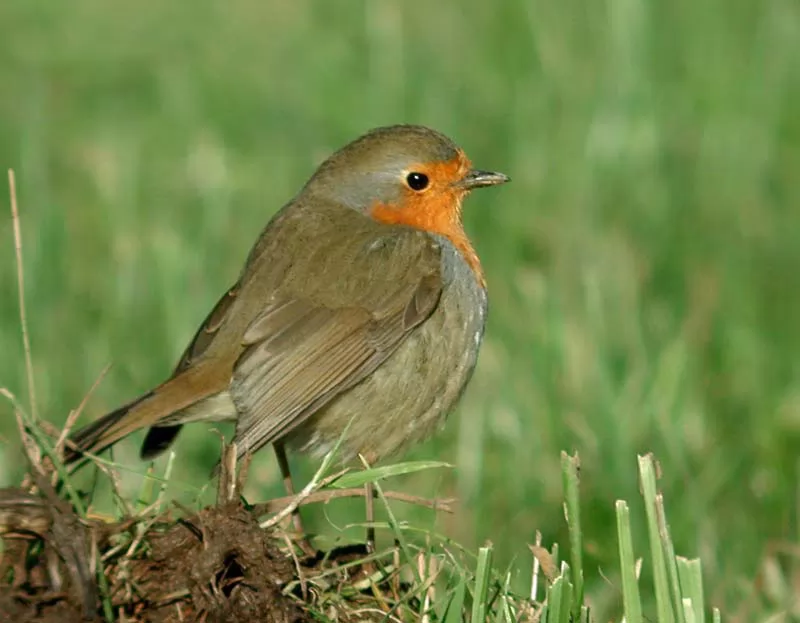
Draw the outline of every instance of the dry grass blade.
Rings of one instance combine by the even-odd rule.
[[[401,492],[387,491],[384,496],[389,499],[448,513],[454,513],[452,504],[456,501],[452,498],[436,499],[430,499]],[[301,501],[299,506],[315,503],[326,503],[335,499],[354,497],[363,497],[366,493],[363,487],[317,491],[312,493]],[[253,505],[253,513],[258,516],[280,511],[295,501],[295,496],[284,496]],[[377,497],[377,492],[372,494]]]
[[[537,551],[543,550],[542,545],[542,537],[541,532],[537,530],[536,535],[535,544],[532,546],[528,545],[533,555],[533,562],[531,578],[531,583],[530,598],[531,602],[535,602],[537,598],[538,590],[539,573],[541,565],[539,556],[535,555]],[[544,550],[548,556],[550,555]]]
[[[0,388],[0,394],[8,400],[14,408],[15,416],[19,434],[27,457],[31,465],[36,469],[43,473],[43,467],[41,463],[42,454],[40,449],[33,438],[28,434],[23,416],[23,408],[14,394],[10,392],[7,388]]]
[[[529,545],[529,549],[537,561],[542,572],[548,581],[552,583],[558,576],[558,568],[553,555],[546,549],[540,545],[540,540],[537,535],[537,545]]]
[[[61,456],[69,434],[74,425],[75,421],[79,418],[91,397],[110,369],[111,364],[107,364],[98,376],[82,399],[77,408],[70,412],[56,442],[55,451],[58,456]]]
[[[341,470],[341,471],[320,480],[318,480],[316,476],[294,498],[285,508],[272,518],[261,523],[260,526],[263,529],[273,528],[297,509],[316,489],[324,487],[342,476],[347,470]]]

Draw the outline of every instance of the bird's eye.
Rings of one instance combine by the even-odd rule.
[[[421,191],[428,187],[429,183],[429,179],[427,175],[417,172],[412,172],[407,175],[406,180],[407,183],[410,188],[416,191]]]

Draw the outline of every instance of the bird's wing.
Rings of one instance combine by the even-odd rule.
[[[238,280],[219,300],[212,310],[204,320],[180,358],[173,372],[171,379],[178,377],[192,366],[197,360],[201,358],[217,336],[222,325],[238,294],[240,286]],[[165,425],[163,423],[150,428],[143,442],[140,453],[143,459],[152,459],[171,445],[182,428],[182,424],[173,423]]]
[[[349,237],[356,249],[341,257],[332,257],[326,266],[319,267],[315,282],[302,284],[287,274],[284,280],[290,285],[275,295],[245,331],[242,339],[245,349],[235,365],[230,391],[239,413],[236,436],[240,455],[282,439],[337,395],[358,383],[385,361],[411,331],[427,319],[437,306],[442,292],[441,251],[439,244],[426,233],[402,228],[383,238]]]
[[[203,322],[182,355],[173,373],[173,377],[186,369],[196,360],[202,356],[217,334],[228,312],[236,298],[239,290],[238,282],[222,296]]]

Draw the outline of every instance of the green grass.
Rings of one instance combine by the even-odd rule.
[[[281,577],[280,593],[314,620],[434,621],[584,623],[592,621],[593,600],[584,601],[582,560],[584,551],[580,506],[580,463],[578,455],[562,454],[563,495],[571,563],[559,559],[557,542],[550,551],[541,547],[540,533],[532,550],[534,564],[529,594],[518,593],[512,585],[512,569],[504,571],[493,565],[495,546],[488,542],[474,553],[448,538],[410,522],[399,522],[379,482],[395,476],[450,466],[434,462],[408,462],[358,470],[329,473],[346,430],[307,485],[282,509],[256,526],[265,533],[240,540],[228,532],[236,525],[240,532],[266,512],[251,505],[249,520],[229,503],[239,499],[243,476],[231,465],[237,449],[225,446],[215,505],[204,509],[199,516],[181,506],[182,520],[162,511],[175,454],[171,452],[162,477],[155,477],[152,467],[142,476],[135,507],[114,487],[120,507],[112,522],[105,525],[108,533],[97,553],[97,594],[105,621],[115,621],[126,613],[147,618],[168,595],[180,613],[187,609],[200,621],[208,614],[196,610],[208,607],[185,582],[213,590],[225,568],[235,565],[242,548],[259,547],[264,538],[281,544],[280,555],[296,562],[295,573],[287,575],[272,555],[248,563],[244,576],[232,581],[259,592],[252,584],[265,574],[272,578],[269,587]],[[675,555],[662,493],[658,489],[658,465],[651,454],[638,457],[644,517],[650,537],[648,557],[639,557],[634,552],[631,508],[625,500],[616,501],[618,555],[623,597],[623,622],[704,623],[706,612],[701,561]],[[277,526],[302,504],[315,502],[310,496],[330,496],[337,489],[372,482],[389,521],[370,524],[394,537],[392,545],[358,557],[326,550],[327,564],[299,564],[291,538]],[[162,585],[138,582],[138,590],[130,590],[142,573],[155,573],[169,553],[156,554],[158,541],[167,542],[172,528],[184,532],[187,526],[208,526],[208,539],[194,545],[206,558],[192,573],[175,578],[175,587],[164,596]],[[47,456],[55,463],[60,489],[73,503],[73,518],[82,517],[84,525],[91,525],[84,502],[74,495],[74,481],[58,461],[57,452],[40,425],[9,392],[1,392],[14,405],[24,436],[31,473],[42,469],[41,457]],[[79,531],[78,545],[69,556],[76,561],[67,573],[73,574],[80,567],[89,574],[89,540]],[[62,555],[71,548],[58,535],[70,534],[54,527],[59,516],[62,528],[68,512],[62,507],[63,516],[53,515],[48,543]],[[654,589],[640,586],[642,568],[646,558],[656,579]],[[277,610],[276,597],[251,596],[248,611],[267,605]],[[642,599],[648,604],[655,598],[657,613],[654,619],[643,616]],[[3,500],[13,508],[20,495],[16,488]],[[12,577],[1,580],[25,587],[13,565]],[[28,561],[32,566],[45,564],[41,550]],[[721,622],[721,609],[713,606],[710,614],[715,623]],[[119,474],[103,468],[104,477],[119,483]],[[50,499],[57,496],[46,478],[39,479],[49,491]],[[91,607],[91,598],[85,590],[83,605]],[[217,559],[222,546],[231,558]],[[228,592],[220,593],[218,606],[226,601]],[[235,607],[239,600],[233,597],[228,605]],[[192,558],[191,548],[181,553]],[[223,529],[217,522],[231,522]],[[538,591],[541,572],[543,591]]]
[[[487,338],[473,383],[445,433],[405,459],[441,459],[457,465],[456,471],[409,476],[403,483],[421,495],[458,496],[460,512],[436,520],[435,528],[474,546],[491,539],[495,567],[512,563],[514,587],[529,585],[528,564],[519,564],[539,529],[547,542],[570,542],[563,520],[560,450],[580,451],[585,590],[599,621],[623,605],[617,561],[615,499],[636,499],[635,454],[654,451],[664,468],[659,487],[669,502],[671,535],[678,553],[702,559],[707,603],[751,619],[787,609],[796,591],[779,544],[797,541],[797,451],[800,435],[800,9],[792,0],[519,1],[290,3],[146,2],[114,7],[98,0],[46,3],[6,0],[0,6],[0,165],[17,171],[25,249],[28,306],[40,411],[60,423],[109,361],[114,364],[83,416],[91,418],[161,381],[208,309],[234,278],[252,241],[271,213],[292,196],[324,155],[372,126],[401,121],[424,122],[456,137],[477,164],[511,174],[513,184],[471,197],[464,215],[490,282],[491,311]],[[24,369],[16,306],[10,220],[0,215],[0,384],[24,397]],[[199,488],[218,455],[218,438],[193,425],[179,442],[173,479]],[[253,464],[250,495],[257,499],[280,490],[272,457],[266,451]],[[320,532],[352,520],[359,506],[341,503],[308,520]],[[0,481],[13,482],[19,473],[16,445],[0,445]],[[138,469],[136,440],[119,446],[115,458]],[[634,522],[634,550],[646,547],[649,533]],[[14,439],[6,407],[0,407],[3,438]],[[769,585],[756,595],[755,580],[763,569]],[[431,523],[430,512],[402,516]],[[302,464],[308,478],[317,466]]]

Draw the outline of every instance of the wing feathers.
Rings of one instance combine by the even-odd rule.
[[[240,455],[284,438],[339,393],[351,387],[373,371],[391,354],[409,333],[432,313],[438,303],[442,287],[439,273],[421,276],[416,283],[395,283],[381,299],[381,308],[371,311],[358,306],[331,309],[302,300],[277,302],[259,316],[245,332],[245,341],[248,347],[236,364],[231,392],[238,411],[237,438]]]

